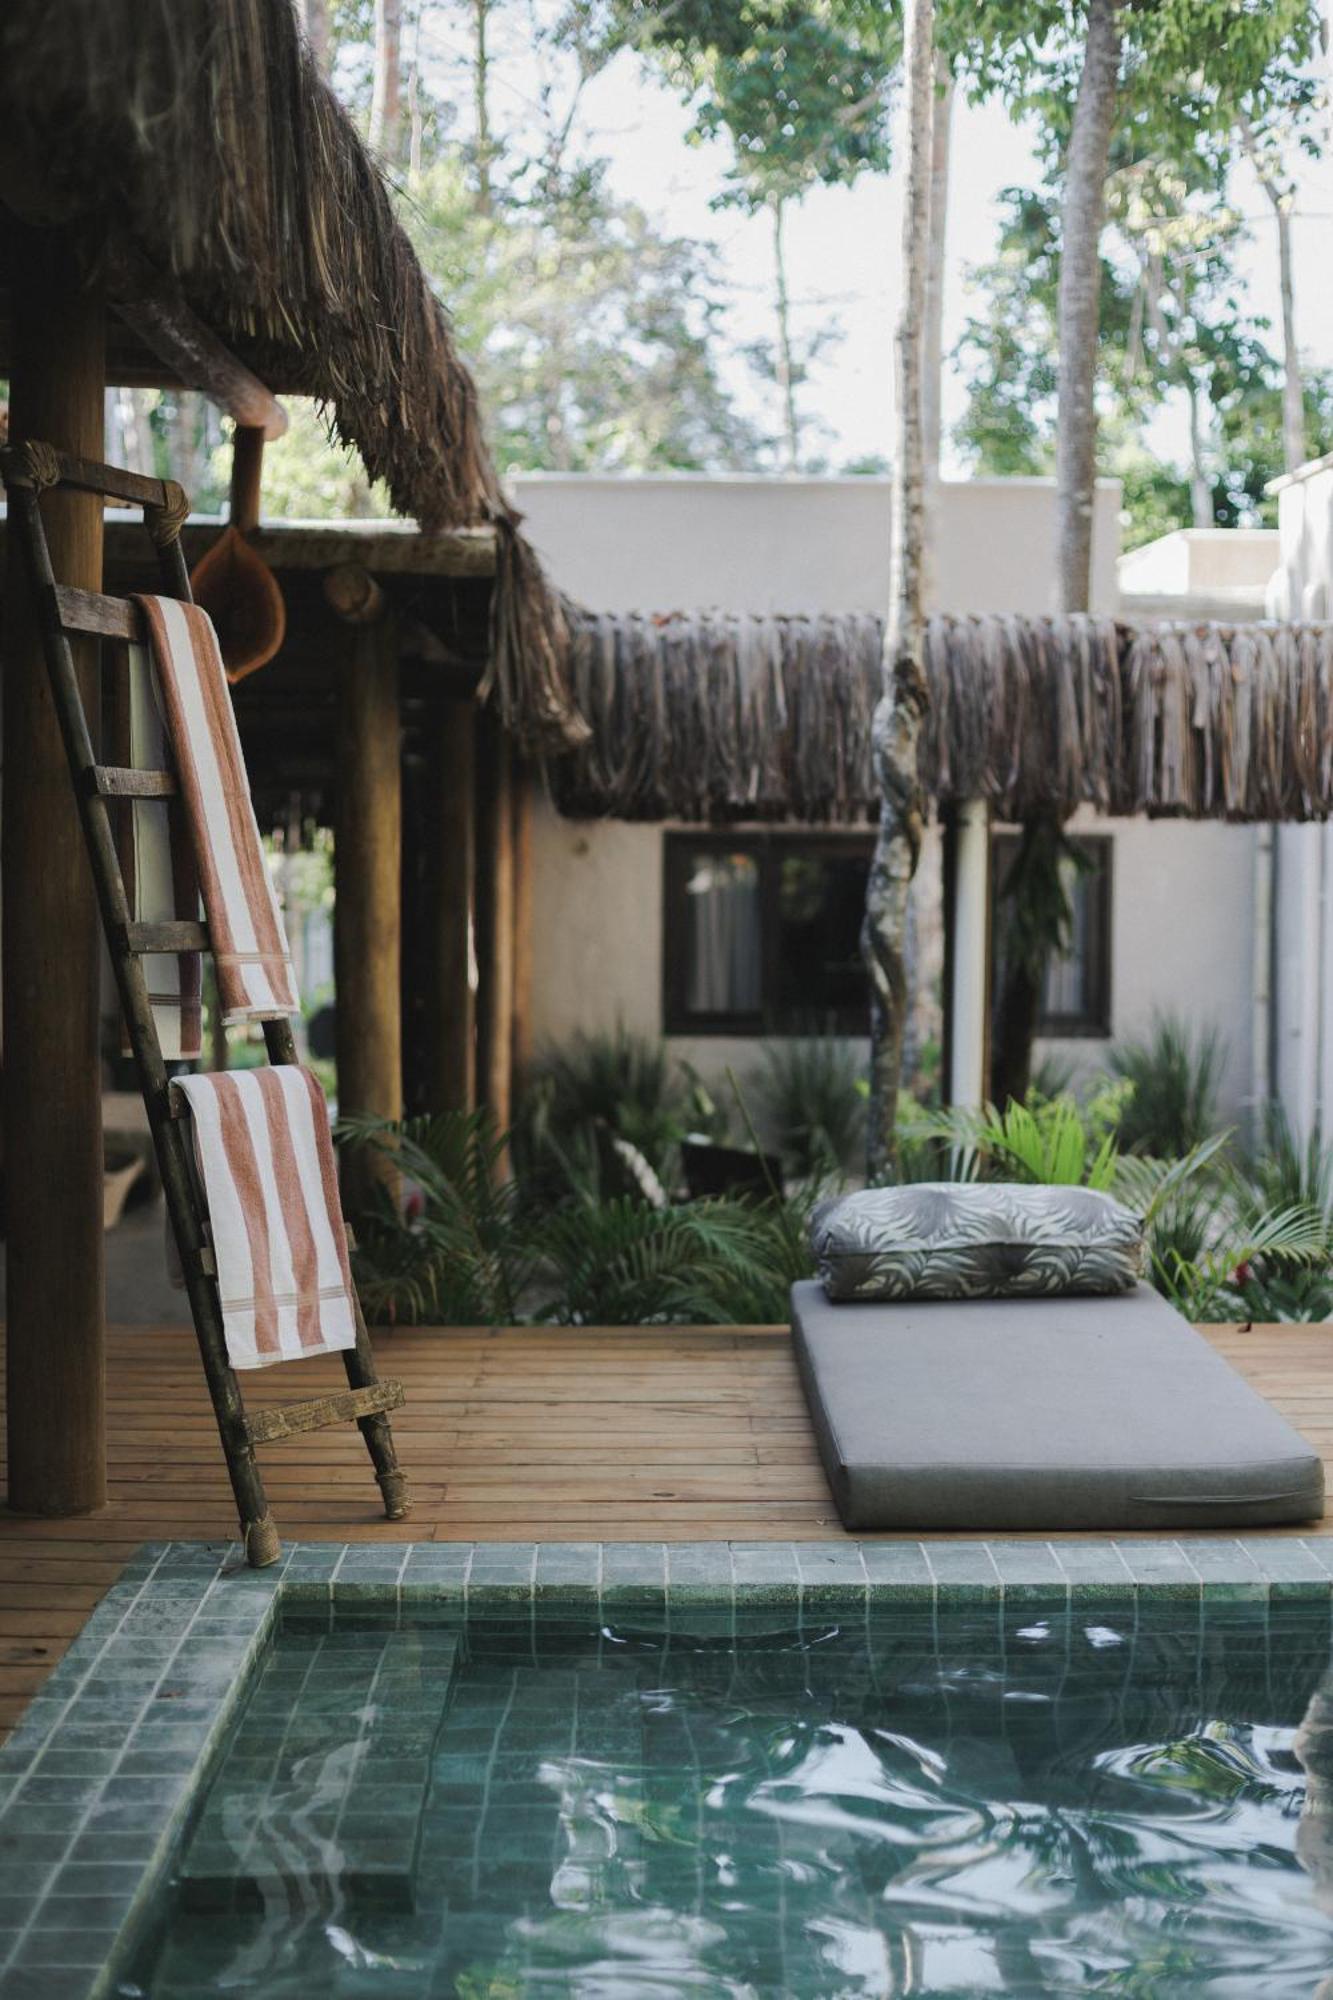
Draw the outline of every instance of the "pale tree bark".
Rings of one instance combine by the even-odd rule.
[[[398,162],[401,142],[402,110],[401,47],[402,0],[375,0],[374,19],[374,65],[369,133],[370,147],[386,162],[392,165]]]
[[[783,463],[785,472],[793,474],[799,469],[800,449],[799,427],[795,391],[795,366],[791,336],[790,305],[785,250],[785,203],[780,197],[768,203],[772,223],[775,281],[775,305],[777,336],[775,350],[775,370],[783,414]]]
[[[297,15],[303,34],[320,74],[327,77],[330,61],[330,37],[328,11],[328,0],[297,0]]]
[[[918,759],[920,728],[929,703],[925,677],[922,566],[925,455],[922,416],[922,386],[934,99],[933,0],[906,0],[904,24],[906,171],[903,212],[901,297],[895,339],[897,440],[894,460],[890,606],[885,630],[883,690],[874,714],[872,742],[881,803],[877,841],[869,875],[862,945],[871,984],[871,1060],[867,1172],[873,1183],[892,1171],[907,1003],[906,949],[910,887],[920,854],[925,811]]]
[[[1291,232],[1294,189],[1280,174],[1272,157],[1266,155],[1249,121],[1241,120],[1240,127],[1243,144],[1261,186],[1274,211],[1278,246],[1280,303],[1283,350],[1282,419],[1284,470],[1291,472],[1304,463],[1307,455],[1303,378],[1295,328],[1294,279]]]
[[[1212,486],[1207,469],[1199,384],[1189,377],[1186,390],[1189,425],[1191,475],[1190,479],[1192,524],[1196,529],[1215,527]]]
[[[1100,303],[1100,244],[1104,215],[1104,193],[1116,104],[1121,45],[1120,0],[1088,0],[1083,66],[1071,130],[1061,222],[1061,252],[1058,300],[1059,346],[1057,433],[1058,590],[1060,611],[1085,612],[1089,606],[1095,475],[1096,421],[1095,395]]]
[[[484,214],[490,214],[493,204],[492,169],[494,153],[489,114],[489,61],[487,33],[491,0],[473,0],[473,49],[472,72],[474,112],[475,158],[478,209]]]
[[[944,295],[950,171],[951,128],[955,85],[949,58],[937,52],[935,60],[935,93],[932,117],[928,247],[925,286],[925,321],[922,396],[923,445],[927,484],[938,483],[942,436],[941,398],[942,378]],[[926,555],[930,555],[928,531]],[[930,509],[928,495],[928,529]]]

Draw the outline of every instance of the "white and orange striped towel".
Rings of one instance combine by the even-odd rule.
[[[229,693],[214,628],[206,614],[196,606],[165,597],[138,596],[146,621],[185,811],[190,824],[224,1019],[227,1024],[289,1016],[300,1009],[286,934],[262,850]]]
[[[356,1338],[352,1285],[326,1102],[316,1078],[305,1068],[287,1065],[189,1076],[173,1081],[192,1113],[196,1162],[210,1225],[228,1352],[234,1369],[252,1369],[311,1354],[351,1348]]]

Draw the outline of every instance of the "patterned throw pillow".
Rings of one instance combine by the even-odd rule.
[[[1130,1289],[1142,1274],[1145,1259],[1142,1220],[1108,1195],[1087,1188],[998,1183],[923,1183],[858,1191],[819,1205],[811,1221],[811,1246],[827,1295],[834,1300],[950,1299],[1115,1293]]]

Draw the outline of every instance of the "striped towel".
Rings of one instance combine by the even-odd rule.
[[[291,1065],[187,1076],[174,1081],[192,1113],[197,1167],[210,1224],[228,1352],[234,1369],[253,1369],[309,1354],[346,1349],[355,1345],[356,1326],[345,1228],[341,1214],[327,1106],[313,1073]]]
[[[133,919],[148,923],[198,917],[199,887],[180,797],[170,800],[133,800],[120,804],[116,825],[117,846]],[[158,686],[149,653],[143,645],[127,645],[122,670],[110,675],[106,711],[108,757],[113,764],[139,769],[160,769],[170,766]],[[202,1044],[201,959],[197,951],[177,954],[148,954],[142,962],[162,1053],[167,1060],[196,1060]],[[119,1000],[114,1002],[114,1017],[120,1019]]]
[[[300,1010],[287,940],[260,841],[229,693],[213,624],[200,608],[166,597],[139,596],[136,600],[145,615],[181,792],[193,839],[224,1021],[228,1024],[288,1016]]]

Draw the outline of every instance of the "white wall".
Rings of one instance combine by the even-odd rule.
[[[620,480],[543,476],[513,482],[531,532],[558,581],[588,605],[609,610],[696,608],[798,612],[881,608],[888,596],[888,481],[658,478]],[[1217,1028],[1228,1043],[1225,1115],[1240,1117],[1249,1085],[1253,831],[1224,825],[1099,819],[1088,813],[1078,823],[1114,835],[1112,1025],[1116,1037],[1148,1032],[1155,1010],[1171,1010]],[[578,1030],[624,1024],[652,1036],[662,1032],[662,828],[609,821],[568,822],[543,805],[534,837],[535,1029],[538,1041],[562,1041]],[[1053,605],[1054,488],[1045,481],[980,481],[944,485],[938,599],[950,611],[1047,610]],[[1097,494],[1094,605],[1114,610],[1119,492],[1104,482]],[[742,1075],[756,1060],[753,1042],[710,1037],[673,1041],[673,1048],[715,1079],[732,1063]],[[1104,1062],[1107,1043],[1080,1039],[1054,1046],[1084,1071]],[[922,902],[938,904],[938,847],[933,839],[918,880]]]
[[[888,603],[891,488],[887,478],[790,479],[693,476],[608,478],[580,475],[525,475],[510,482],[530,535],[557,582],[591,609],[615,612],[719,609],[760,614],[883,610]],[[1047,612],[1055,609],[1055,487],[1050,479],[950,481],[942,485],[935,601],[945,612]],[[1093,610],[1116,609],[1120,483],[1100,480],[1094,505]]]
[[[1209,822],[1106,818],[1080,811],[1071,829],[1112,836],[1111,1039],[1146,1037],[1157,1012],[1173,1012],[1199,1030],[1216,1029],[1225,1043],[1226,1062],[1221,1094],[1221,1112],[1228,1123],[1245,1123],[1249,1109],[1252,1051],[1253,859],[1256,836],[1254,828]],[[1083,1075],[1104,1067],[1108,1043],[1100,1039],[1078,1038],[1038,1044]]]

